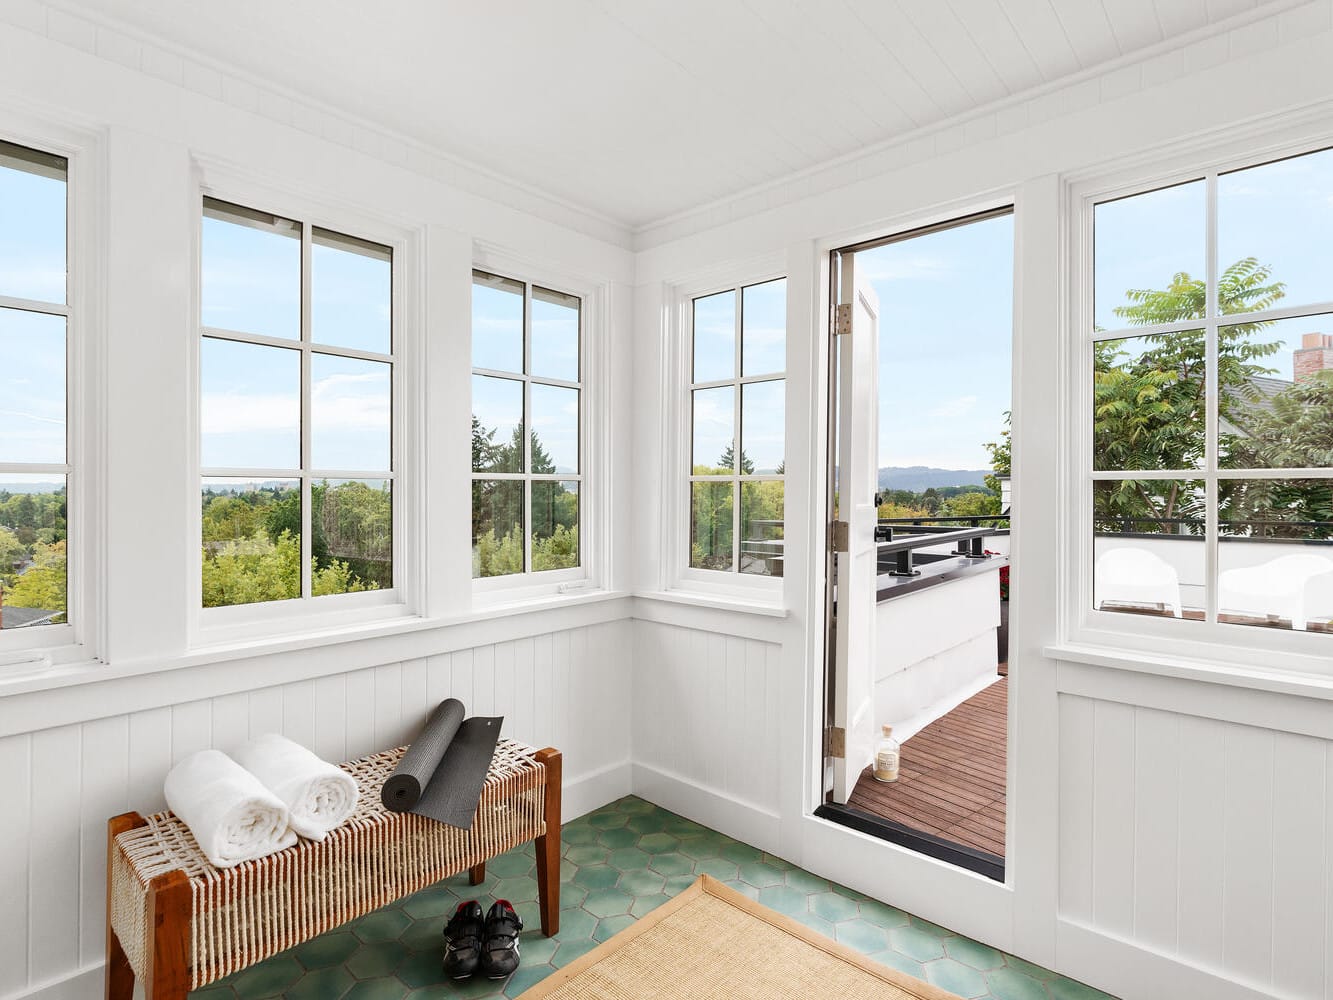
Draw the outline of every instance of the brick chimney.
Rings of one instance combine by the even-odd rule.
[[[1302,346],[1293,352],[1293,373],[1295,382],[1307,381],[1320,371],[1333,370],[1333,335],[1315,332],[1303,334]]]

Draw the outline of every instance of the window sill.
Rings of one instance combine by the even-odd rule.
[[[735,597],[681,590],[635,592],[634,598],[641,600],[692,606],[739,613],[785,619],[790,615],[790,610],[780,604],[750,600]]]
[[[1300,671],[1248,666],[1220,661],[1074,643],[1046,645],[1042,653],[1049,659],[1163,677],[1168,677],[1304,697],[1333,701],[1333,676]]]
[[[304,651],[452,628],[506,617],[606,603],[628,597],[628,593],[611,591],[583,591],[578,593],[554,595],[481,608],[466,614],[436,618],[405,616],[364,624],[310,631],[305,633],[194,647],[184,656],[110,665],[94,660],[52,666],[36,672],[23,673],[7,679],[0,674],[0,697],[116,680],[298,651]]]

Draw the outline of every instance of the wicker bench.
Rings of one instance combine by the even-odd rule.
[[[187,828],[169,811],[145,818],[133,812],[110,819],[108,833],[106,996],[109,1000],[130,1000],[136,976],[142,981],[146,1000],[177,1000],[194,990],[465,869],[475,885],[484,880],[486,860],[520,844],[535,839],[541,929],[548,937],[558,932],[559,898],[561,754],[551,747],[539,751],[502,739],[490,768],[473,825],[466,832],[414,814],[388,812],[380,802],[380,785],[393,770],[404,748],[387,751],[341,765],[359,782],[360,798],[355,815],[321,842],[306,841],[259,860],[221,871],[207,862]]]

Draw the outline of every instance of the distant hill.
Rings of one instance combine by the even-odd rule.
[[[0,481],[0,492],[6,492],[12,494],[48,494],[55,493],[64,488],[64,484],[56,482],[8,482]]]
[[[992,470],[951,470],[920,466],[910,467],[883,467],[878,470],[878,483],[880,489],[896,489],[920,492],[932,487],[937,488],[952,486],[984,485],[984,478]]]

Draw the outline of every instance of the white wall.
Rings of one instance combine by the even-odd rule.
[[[100,327],[106,364],[76,391],[106,393],[89,442],[108,469],[94,528],[73,544],[105,553],[106,573],[95,588],[104,626],[88,636],[99,663],[65,665],[38,679],[0,681],[0,901],[0,997],[99,997],[103,935],[105,822],[113,813],[162,807],[161,782],[172,762],[196,748],[233,746],[253,733],[279,729],[334,761],[401,743],[445,695],[458,696],[472,712],[505,714],[504,735],[562,748],[566,762],[565,814],[575,816],[628,792],[630,785],[629,525],[616,524],[602,537],[601,592],[557,598],[505,612],[471,607],[467,463],[471,263],[495,253],[601,288],[608,314],[598,385],[606,413],[597,437],[604,510],[623,504],[628,485],[631,256],[627,231],[481,173],[360,122],[38,3],[5,3],[0,12],[0,135],[19,141],[66,128],[89,140],[97,189],[92,231],[97,244],[73,247],[76,262],[106,269],[99,298],[73,304]],[[425,481],[420,536],[412,539],[430,563],[424,591],[411,595],[413,616],[379,626],[208,648],[191,645],[183,573],[196,565],[198,541],[187,528],[199,487],[191,456],[190,350],[194,331],[192,232],[197,224],[200,176],[231,164],[254,184],[385,221],[413,233],[421,254],[399,265],[419,274],[424,353],[424,435],[415,469]]]
[[[1089,667],[1050,654],[1068,581],[1055,542],[1063,458],[1058,447],[1066,318],[1060,268],[1070,256],[1064,188],[1077,175],[1131,157],[1142,162],[1189,137],[1218,137],[1241,124],[1262,130],[1270,117],[1333,99],[1333,4],[1300,4],[1243,28],[1120,65],[793,180],[638,233],[635,371],[643,408],[636,410],[636,510],[656,512],[670,471],[657,458],[664,435],[663,343],[673,288],[703,273],[743,273],[752,261],[784,253],[790,278],[786,618],[775,621],[720,601],[706,624],[691,622],[702,610],[664,599],[637,598],[636,647],[653,651],[635,662],[634,759],[657,762],[699,709],[696,687],[654,677],[666,663],[673,677],[709,678],[732,662],[728,635],[775,644],[778,731],[762,744],[780,766],[776,813],[768,800],[732,803],[746,818],[727,818],[717,804],[731,794],[722,776],[693,769],[673,807],[721,823],[729,832],[776,823],[782,852],[803,866],[1131,1000],[1179,996],[1333,998],[1333,931],[1322,804],[1327,792],[1327,686],[1315,679],[1262,680],[1263,662],[1246,671],[1165,667],[1150,656],[1100,657]],[[819,783],[816,734],[821,725],[823,632],[821,467],[824,418],[825,255],[828,249],[1005,203],[1016,204],[1014,503],[1008,882],[995,884],[811,817]],[[746,751],[747,731],[734,723],[702,733],[709,753],[725,758]],[[671,578],[660,547],[648,546],[635,575],[640,591],[659,591]],[[1329,143],[1327,103],[1323,111],[1275,123]],[[774,694],[752,686],[726,695],[734,721]],[[1191,679],[1159,679],[1165,669]]]

